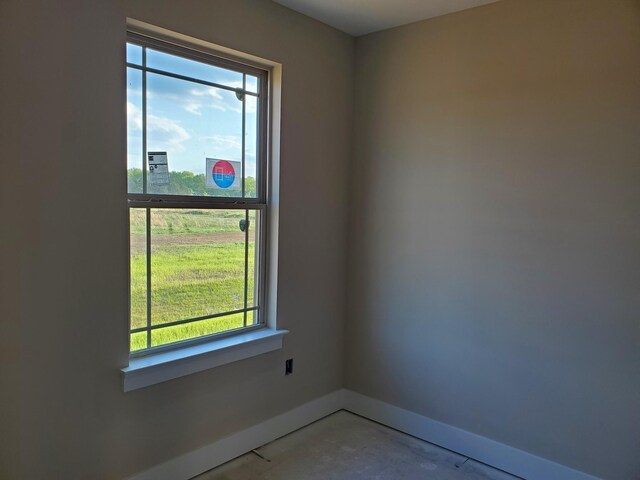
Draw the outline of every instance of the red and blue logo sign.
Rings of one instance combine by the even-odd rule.
[[[232,164],[225,160],[218,160],[213,166],[211,170],[212,179],[216,185],[220,188],[228,188],[234,183],[236,174],[235,170]]]

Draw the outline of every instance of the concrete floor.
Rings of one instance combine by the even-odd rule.
[[[347,412],[341,411],[290,434],[195,478],[194,480],[387,480],[411,479],[432,480],[514,480],[518,478],[486,466],[462,456]]]

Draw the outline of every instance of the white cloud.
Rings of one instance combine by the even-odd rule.
[[[216,135],[204,137],[204,140],[210,142],[215,146],[224,149],[236,149],[241,150],[242,146],[240,137],[232,135]]]
[[[224,96],[219,89],[211,88],[193,88],[187,92],[191,98],[187,97],[182,99],[185,110],[201,116],[201,108],[210,108],[225,112],[230,111],[238,113],[242,113],[242,103],[236,97],[234,92],[227,91]],[[246,107],[246,114],[256,113],[256,102],[255,97],[247,96]],[[235,88],[242,88],[241,82],[236,85],[229,85]]]
[[[202,105],[196,102],[186,102],[184,106],[184,108],[186,111],[191,113],[197,115],[201,116],[202,114],[201,109]]]
[[[155,97],[162,98],[169,100],[190,113],[199,116],[203,114],[203,109],[209,108],[223,112],[229,112],[242,113],[242,103],[236,97],[235,92],[216,88],[215,87],[195,86],[192,88],[170,92],[162,90],[148,90],[148,96],[151,100]],[[247,94],[246,107],[246,113],[251,114],[256,112],[256,97]],[[233,88],[242,88],[242,82],[226,82],[227,85]],[[130,104],[136,111],[136,107]]]
[[[127,118],[128,124],[132,126],[136,130],[142,130],[142,115],[140,110],[137,106],[130,102],[127,102]]]
[[[188,91],[190,95],[198,98],[187,99],[185,108],[192,113],[200,114],[200,108],[207,107],[222,111],[228,111],[241,112],[241,103],[234,98],[236,97],[224,96],[217,90],[213,88],[195,88]],[[196,108],[189,109],[193,104]]]
[[[154,145],[150,145],[152,150],[169,151],[177,152],[186,150],[183,143],[190,139],[191,135],[177,122],[168,118],[154,115],[148,115],[147,120],[147,133]],[[127,104],[127,116],[129,124],[137,131],[142,131],[142,111],[135,105],[129,102]]]
[[[154,143],[153,150],[169,150],[174,152],[183,151],[185,148],[183,143],[191,138],[191,135],[177,122],[167,118],[153,115],[148,115],[148,134]]]

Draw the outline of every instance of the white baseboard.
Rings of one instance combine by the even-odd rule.
[[[344,389],[343,398],[343,408],[347,410],[421,439],[430,442],[527,480],[600,480],[598,478],[478,435],[366,396]]]
[[[332,393],[322,397],[242,431],[236,433],[191,452],[158,465],[133,476],[128,480],[187,480],[296,430],[324,417],[342,409],[343,390],[338,390]]]
[[[448,449],[527,480],[599,480],[601,479],[475,434],[349,390],[338,390],[242,431],[236,433],[191,452],[158,465],[133,476],[128,480],[187,480],[333,413],[343,409]]]

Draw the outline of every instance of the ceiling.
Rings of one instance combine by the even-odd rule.
[[[323,22],[352,35],[357,36],[421,20],[494,2],[498,0],[273,0],[280,4]]]

